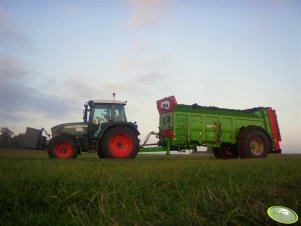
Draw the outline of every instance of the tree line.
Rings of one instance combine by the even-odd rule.
[[[14,135],[14,132],[10,130],[10,129],[6,127],[2,127],[0,130],[0,148],[3,149],[22,149],[23,147],[23,143],[25,135],[25,133],[21,133],[17,135]]]

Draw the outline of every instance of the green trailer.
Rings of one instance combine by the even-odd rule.
[[[266,157],[269,152],[281,153],[280,144],[281,138],[277,120],[276,112],[270,107],[260,107],[251,109],[241,110],[225,109],[221,108],[200,106],[196,104],[191,105],[177,104],[176,97],[172,96],[157,101],[157,107],[160,115],[159,124],[159,131],[158,136],[160,140],[159,145],[169,154],[170,149],[179,151],[191,149],[196,151],[198,146],[204,146],[213,151],[216,158],[261,158]]]

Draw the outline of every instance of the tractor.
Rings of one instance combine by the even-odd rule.
[[[133,158],[137,155],[139,148],[139,141],[138,137],[140,133],[137,128],[138,127],[136,123],[128,122],[126,117],[125,110],[126,101],[108,100],[104,100],[100,101],[96,100],[90,100],[84,105],[83,116],[83,122],[68,123],[57,125],[51,128],[52,136],[46,133],[51,139],[47,142],[45,137],[41,135],[44,129],[40,130],[31,128],[27,128],[25,142],[25,147],[33,149],[40,149],[47,148],[48,154],[50,158],[65,159],[76,159],[81,152],[96,152],[100,158]]]

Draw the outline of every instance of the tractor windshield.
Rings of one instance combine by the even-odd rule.
[[[95,124],[99,124],[111,121],[126,121],[125,113],[124,109],[124,105],[118,104],[96,104],[94,107],[93,115],[91,115],[92,117],[92,122]]]

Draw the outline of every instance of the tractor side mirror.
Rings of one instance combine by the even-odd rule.
[[[87,116],[88,108],[88,104],[85,104],[84,107],[83,116],[83,120],[86,124],[87,120]]]

